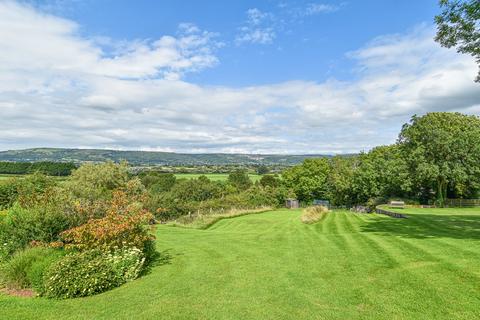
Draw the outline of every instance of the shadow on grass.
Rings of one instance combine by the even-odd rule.
[[[471,239],[477,240],[480,239],[480,215],[442,215],[422,214],[420,215],[409,215],[409,219],[383,218],[372,221],[361,228],[361,232],[369,232],[387,235],[394,235],[409,238],[415,238],[419,239],[436,238]]]
[[[142,273],[142,275],[146,275],[150,273],[154,267],[156,267],[164,265],[171,264],[171,260],[173,259],[173,255],[171,253],[171,249],[165,249],[167,250],[159,251],[155,251],[150,257],[145,268]]]

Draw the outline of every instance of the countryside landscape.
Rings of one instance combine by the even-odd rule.
[[[352,2],[291,0],[287,1],[114,1],[0,0],[0,319],[423,319],[480,319],[480,4],[479,0],[371,1]]]

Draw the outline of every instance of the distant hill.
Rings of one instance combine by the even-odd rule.
[[[83,162],[103,162],[109,160],[117,162],[124,160],[128,161],[131,165],[153,165],[176,166],[217,165],[283,165],[288,166],[300,163],[307,158],[332,157],[328,155],[285,155],[233,154],[216,153],[208,154],[193,154],[162,152],[138,151],[125,151],[93,149],[75,149],[53,148],[36,148],[32,149],[0,151],[0,161],[29,162],[50,161],[82,163]]]

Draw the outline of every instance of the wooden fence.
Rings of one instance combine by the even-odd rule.
[[[480,199],[446,199],[445,202],[445,206],[448,207],[480,207]]]

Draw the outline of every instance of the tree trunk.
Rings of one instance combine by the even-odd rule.
[[[444,207],[446,198],[447,196],[447,188],[448,184],[444,177],[438,177],[437,180],[437,200],[438,206],[443,207]]]

